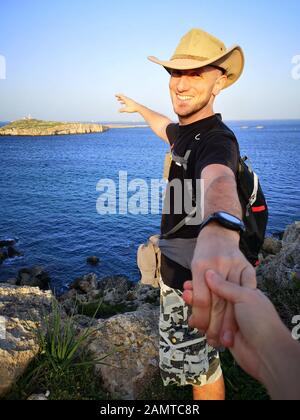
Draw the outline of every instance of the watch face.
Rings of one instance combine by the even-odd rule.
[[[234,216],[227,213],[221,212],[220,211],[219,215],[230,223],[236,224],[240,224],[242,222],[239,219]]]

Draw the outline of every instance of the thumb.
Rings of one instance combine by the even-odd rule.
[[[235,304],[245,301],[245,289],[237,285],[224,280],[223,277],[211,270],[208,270],[206,274],[206,282],[210,290],[218,296],[223,299],[234,304]]]

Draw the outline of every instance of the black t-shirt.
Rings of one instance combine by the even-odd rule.
[[[229,167],[236,174],[238,169],[238,165],[240,153],[238,143],[232,131],[224,124],[221,115],[217,114],[213,116],[185,126],[181,126],[178,124],[170,124],[167,129],[167,135],[173,151],[177,156],[184,157],[188,150],[192,150],[188,163],[187,170],[177,164],[173,161],[170,168],[169,181],[166,194],[166,198],[169,204],[170,214],[162,214],[161,233],[165,234],[169,232],[182,220],[188,215],[184,212],[183,193],[181,199],[182,201],[182,214],[175,214],[178,210],[178,200],[175,206],[176,200],[174,188],[170,188],[170,183],[175,180],[180,180],[182,187],[186,179],[192,180],[193,188],[198,180],[198,183],[202,172],[207,166],[214,164],[220,164]],[[168,286],[182,290],[183,283],[187,280],[191,280],[191,273],[187,270],[164,256],[162,256],[162,276],[164,281]],[[185,226],[169,238],[194,238],[198,237],[201,225],[189,225]]]

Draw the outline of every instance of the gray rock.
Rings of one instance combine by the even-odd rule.
[[[99,283],[99,289],[102,293],[103,297],[103,301],[112,305],[121,303],[125,301],[128,291],[134,287],[134,283],[130,282],[128,278],[124,276],[112,276],[102,279]]]
[[[272,237],[270,237],[265,239],[262,250],[267,254],[277,255],[281,250],[282,248],[282,242],[279,240]]]
[[[137,400],[141,390],[145,389],[157,374],[159,369],[158,355],[159,343],[158,323],[159,313],[159,308],[148,310],[144,308],[136,312],[128,314],[118,315],[105,321],[99,321],[97,331],[91,336],[88,348],[94,358],[99,359],[108,353],[110,355],[105,361],[105,365],[99,363],[95,369],[95,373],[101,377],[103,386],[111,395],[114,398],[125,400]]]
[[[74,289],[80,292],[84,293],[88,293],[92,291],[93,290],[97,290],[98,288],[98,280],[96,274],[92,273],[80,278],[76,279],[70,286],[71,289]]]
[[[40,275],[44,274],[44,268],[40,266],[37,266],[30,268],[30,275],[36,277]]]
[[[8,258],[8,254],[7,251],[0,251],[0,264],[5,260]]]
[[[8,247],[7,251],[8,257],[9,258],[13,258],[18,257],[23,255],[22,253],[18,251],[14,248],[12,247]]]
[[[104,278],[96,282],[96,277],[93,273],[90,278],[95,280],[92,285],[88,282],[86,283],[87,278],[85,276],[85,281],[79,279],[71,285],[72,289],[59,297],[59,300],[68,314],[73,314],[75,308],[75,312],[81,314],[80,310],[80,304],[86,305],[91,304],[96,308],[97,308],[100,301],[107,305],[123,307],[126,312],[134,310],[148,303],[154,307],[160,305],[160,298],[159,289],[155,289],[149,286],[145,286],[140,283],[137,284],[132,282],[125,276],[113,276]]]
[[[42,321],[51,311],[51,304],[53,297],[51,292],[43,292],[36,288],[20,287],[5,285],[0,285],[0,312],[2,319],[2,324],[4,320],[5,339],[0,339],[0,396],[8,392],[11,387],[24,372],[30,363],[38,353],[39,348],[35,331]]]
[[[13,286],[17,285],[17,279],[15,278],[11,278],[9,279],[5,282],[5,283],[9,285],[13,285]]]
[[[136,296],[136,300],[137,300],[139,306],[145,304],[151,304],[154,306],[159,306],[160,302],[160,289],[154,288],[150,286],[144,285],[140,282],[136,284],[136,286],[134,291]]]
[[[57,298],[60,303],[67,314],[72,315],[77,313],[76,301],[77,302],[81,301],[80,300],[78,291],[74,289],[72,289]]]
[[[257,270],[257,275],[262,283],[275,281],[275,283],[283,287],[289,284],[297,278],[297,274],[300,269],[300,224],[295,223],[294,225],[289,226],[284,235],[282,250],[274,256],[268,256],[261,264]]]
[[[17,243],[16,242],[15,240],[1,240],[0,243],[0,248],[8,247],[13,246]]]
[[[300,222],[295,222],[294,224],[289,226],[286,230],[283,237],[283,244],[284,246],[289,244],[298,243],[300,242]]]
[[[100,261],[100,259],[99,258],[95,256],[92,256],[87,258],[87,263],[93,266],[95,266],[99,265]]]
[[[41,289],[42,290],[49,290],[50,286],[50,278],[47,272],[44,271],[43,267],[41,267],[35,266],[37,267],[29,268],[25,268],[23,269],[18,272],[17,281],[17,285],[22,286],[37,287]]]

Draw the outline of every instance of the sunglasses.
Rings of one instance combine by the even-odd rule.
[[[166,69],[172,77],[181,77],[182,75],[183,70],[174,69],[166,68]],[[211,67],[216,69],[222,72],[223,76],[224,75],[228,72],[223,68],[218,66],[212,65],[210,65],[206,67]],[[197,70],[196,68],[195,71]]]

